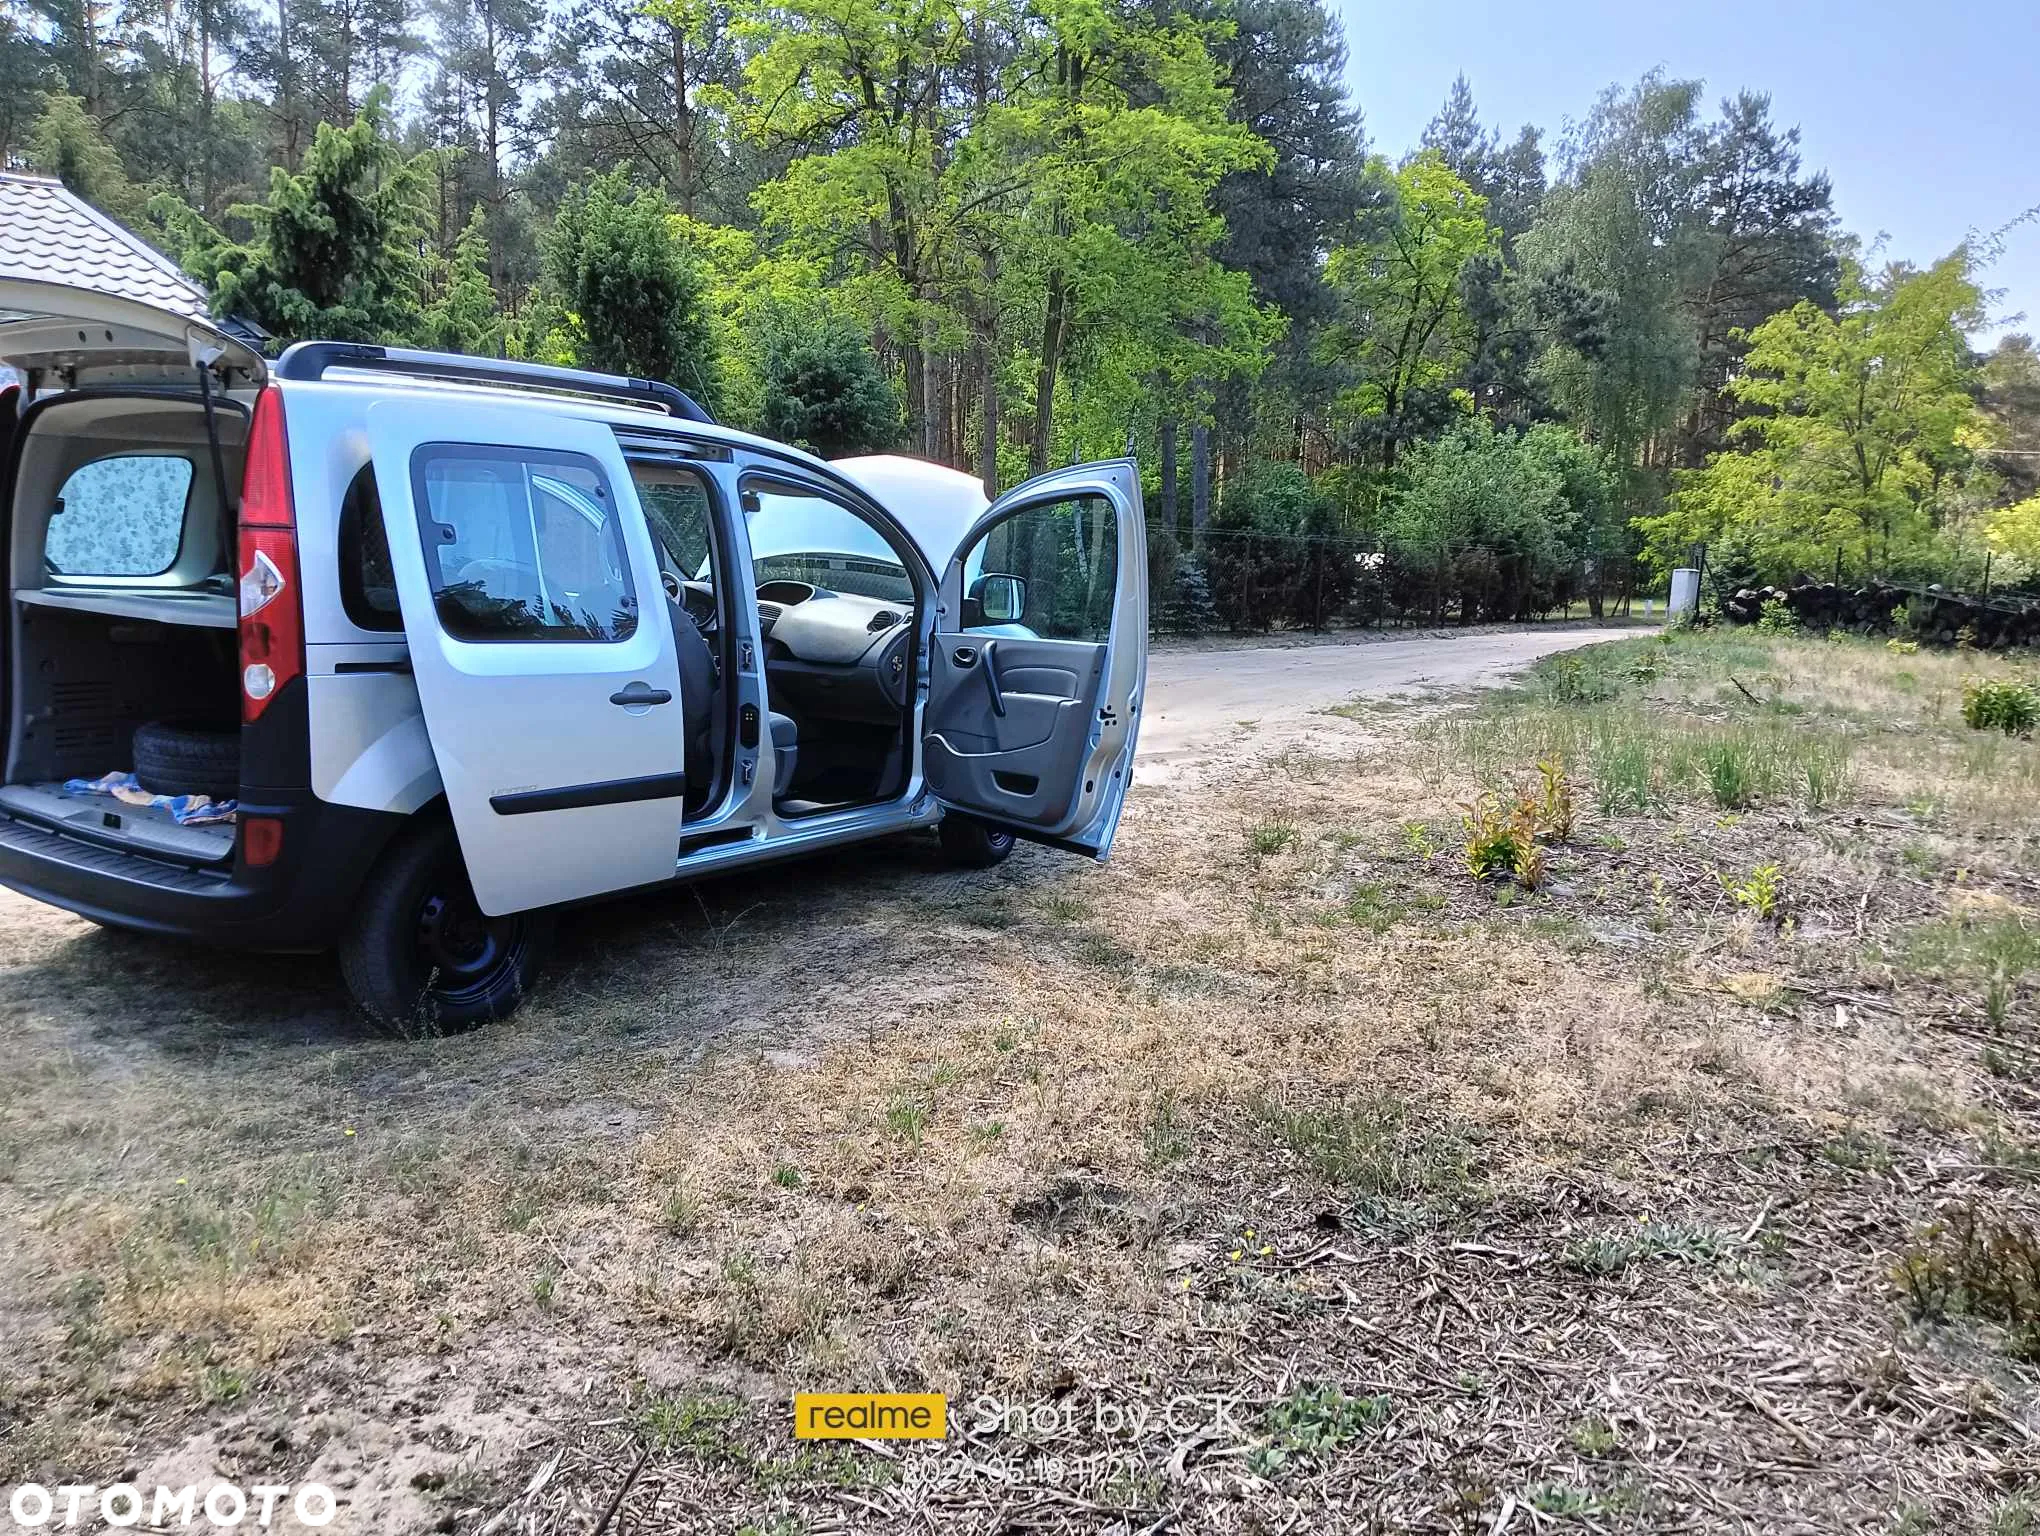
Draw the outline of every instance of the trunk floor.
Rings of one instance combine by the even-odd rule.
[[[186,860],[223,861],[232,856],[236,829],[232,822],[180,827],[165,807],[128,805],[109,795],[65,793],[62,783],[0,785],[0,809],[22,813],[57,826],[91,834],[96,840],[126,843],[137,852]]]

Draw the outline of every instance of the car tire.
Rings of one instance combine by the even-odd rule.
[[[401,837],[371,871],[339,950],[343,978],[356,1004],[376,1022],[406,1035],[455,1032],[509,1016],[529,992],[552,941],[553,915],[542,911],[492,918],[482,914],[474,898],[451,824],[436,820]]]
[[[203,795],[216,800],[234,799],[239,793],[241,743],[239,730],[209,729],[158,721],[138,726],[133,737],[133,770],[141,787],[154,795]]]
[[[949,813],[939,824],[939,835],[943,853],[951,864],[961,868],[984,869],[1001,864],[1012,854],[1016,839],[1011,832],[996,829],[974,818]]]

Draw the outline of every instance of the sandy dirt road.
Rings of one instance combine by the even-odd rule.
[[[1141,728],[1138,762],[1143,781],[1164,782],[1184,769],[1211,759],[1214,748],[1251,728],[1258,746],[1279,744],[1309,728],[1311,714],[1352,699],[1491,686],[1544,655],[1638,634],[1636,627],[1484,633],[1444,639],[1429,637],[1359,643],[1202,650],[1157,650],[1149,658],[1148,711]]]

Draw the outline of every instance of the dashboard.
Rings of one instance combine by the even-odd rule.
[[[914,629],[912,607],[897,602],[839,592],[804,582],[780,579],[761,583],[756,590],[757,608],[773,707],[795,715],[892,724],[905,707],[911,670]],[[668,596],[683,606],[705,634],[713,634],[717,623],[714,591],[704,582],[667,580]]]

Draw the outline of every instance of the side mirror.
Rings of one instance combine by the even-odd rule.
[[[1019,621],[1026,608],[1026,582],[1019,577],[1006,574],[984,574],[972,583],[968,595],[969,601],[975,604],[983,623],[1010,623]]]

